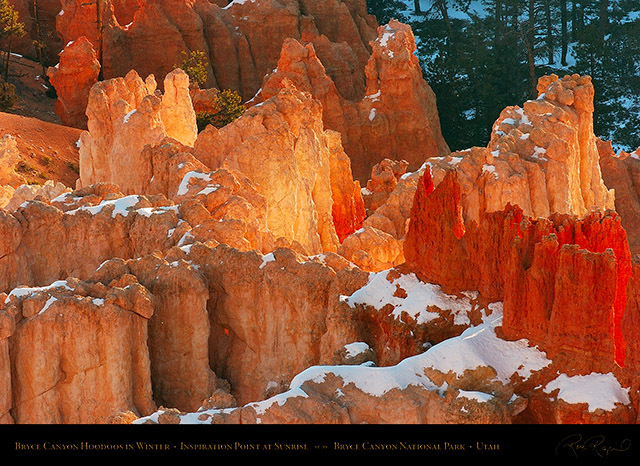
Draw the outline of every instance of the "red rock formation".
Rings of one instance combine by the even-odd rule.
[[[361,284],[363,273],[356,269],[350,269],[345,261],[326,259],[333,267],[324,264],[319,258],[308,260],[289,249],[282,248],[262,257],[254,252],[243,252],[224,246],[213,248],[195,245],[189,249],[185,258],[205,274],[210,298],[207,305],[211,321],[211,333],[209,341],[209,358],[216,375],[229,381],[234,397],[241,403],[262,399],[285,390],[292,377],[305,368],[322,360],[320,339],[326,331],[325,321],[329,307],[339,299],[339,295],[353,292],[355,280]],[[339,270],[344,270],[341,274],[354,275],[350,280],[338,279]]]
[[[365,204],[367,211],[372,212],[385,203],[398,184],[398,182],[406,172],[409,163],[403,160],[397,161],[385,159],[373,166],[370,178],[363,193]]]
[[[538,99],[525,102],[522,108],[510,106],[503,111],[493,127],[491,140],[487,148],[473,148],[451,154],[443,158],[433,158],[428,161],[436,184],[450,168],[455,167],[460,175],[463,199],[465,221],[480,221],[482,210],[489,212],[502,210],[509,203],[519,206],[528,217],[547,217],[553,213],[563,213],[584,216],[594,207],[604,210],[614,208],[614,193],[605,186],[601,176],[596,136],[593,132],[593,97],[594,89],[589,76],[566,76],[561,79],[553,75],[540,78],[538,88],[540,95]]]
[[[510,338],[525,337],[544,346],[551,357],[566,357],[577,370],[610,370],[614,363],[624,365],[625,343],[620,324],[626,308],[627,285],[631,272],[629,251],[619,217],[612,213],[605,215],[594,213],[580,221],[567,218],[553,218],[552,231],[544,233],[541,239],[532,246],[524,247],[524,256],[513,260],[510,277],[505,290],[505,309],[504,332]]]
[[[100,69],[100,64],[97,59],[96,53],[91,44],[83,35],[75,41],[69,42],[60,54],[60,61],[58,65],[49,68],[47,73],[53,86],[56,90],[57,98],[55,105],[55,110],[64,125],[81,128],[86,128],[87,119],[86,110],[91,88],[98,80]]]
[[[10,374],[3,374],[3,379],[11,383],[11,392],[3,391],[1,420],[23,424],[88,423],[106,423],[114,415],[122,411],[130,411],[140,414],[153,412],[156,408],[151,396],[150,373],[147,343],[147,323],[153,312],[149,295],[145,288],[132,286],[125,289],[96,286],[71,279],[57,282],[46,288],[17,288],[0,304],[3,323],[9,321],[9,331],[3,326],[3,348],[8,341],[9,357],[3,359],[3,371],[10,369]]]
[[[321,100],[325,108],[324,118],[326,126],[341,133],[346,150],[352,159],[356,179],[365,182],[372,165],[388,156],[409,161],[415,170],[427,156],[447,154],[448,149],[441,135],[433,92],[423,80],[417,59],[414,55],[415,43],[409,26],[394,22],[375,33],[375,19],[366,13],[365,2],[355,0],[325,2],[320,9],[312,2],[289,0],[282,2],[234,2],[223,8],[205,1],[173,2],[141,2],[131,25],[121,27],[108,7],[103,13],[105,26],[103,71],[106,78],[123,76],[133,68],[142,76],[151,75],[162,77],[182,61],[182,51],[203,50],[210,58],[209,80],[205,86],[239,90],[246,100],[254,96],[262,84],[263,96],[257,102],[275,95],[266,91],[272,84],[262,83],[263,77],[277,67],[276,80],[281,82],[282,76],[292,79],[294,63],[300,60],[299,56],[286,56],[292,50],[282,42],[299,40],[313,49],[311,60],[316,60],[324,76],[321,80],[331,82],[333,106],[328,106],[322,97],[327,89],[300,87]],[[64,15],[59,17],[58,26],[64,39],[70,42],[83,33],[99,48],[98,40],[87,31],[88,18],[95,16],[95,8],[81,8],[78,0],[73,0],[66,6]],[[369,97],[361,101],[365,90]]]
[[[186,246],[197,241],[214,245],[223,243],[244,251],[255,249],[267,253],[275,248],[275,239],[266,226],[266,203],[250,181],[238,173],[220,170],[213,172],[188,172],[182,181],[186,189],[179,197],[179,203],[174,205],[163,193],[123,196],[115,185],[100,184],[65,193],[47,203],[44,198],[23,203],[12,215],[3,210],[0,219],[0,229],[3,233],[0,249],[0,290],[7,291],[20,284],[38,286],[71,276],[85,279],[103,262],[113,257],[126,259],[140,257],[155,251],[164,252],[176,245]],[[189,181],[200,175],[208,180],[204,187],[189,186]]]
[[[346,74],[344,60],[336,60],[336,49],[349,55],[350,66],[356,63],[361,71],[370,52],[369,41],[373,38],[376,25],[375,17],[367,14],[364,0],[337,0],[323,3],[321,9],[313,2],[297,0],[284,0],[277,2],[234,2],[195,0],[170,1],[166,0],[120,0],[103,3],[103,69],[105,78],[123,76],[133,68],[141,75],[164,76],[182,61],[182,51],[205,51],[210,61],[208,87],[230,88],[239,91],[245,99],[251,98],[259,88],[264,75],[274,68],[283,41],[290,37],[299,38],[303,36],[324,43],[323,50],[333,59],[336,78]],[[96,16],[95,6],[82,4],[82,0],[62,0],[63,13],[57,17],[57,28],[66,43],[83,35],[87,36],[98,50],[99,42],[95,26]]]
[[[639,340],[637,337],[640,327],[640,258],[636,254],[631,261],[631,276],[628,284],[626,309],[621,324],[622,336],[626,346],[626,351],[624,361],[630,377],[630,381],[637,380],[637,376],[640,372],[640,353],[638,352]],[[639,400],[636,399],[636,409],[640,409],[640,405],[637,404]]]
[[[613,211],[602,214],[597,211],[582,219],[554,214],[548,219],[529,219],[519,207],[507,206],[506,210],[483,214],[480,223],[463,221],[460,185],[455,171],[450,171],[435,189],[427,168],[417,190],[404,249],[407,266],[428,281],[440,284],[447,290],[478,290],[483,297],[504,300],[503,333],[510,339],[526,338],[538,344],[553,357],[565,358],[575,371],[595,367],[611,368],[614,364],[623,365],[625,348],[621,325],[627,298],[627,283],[631,274],[628,244],[618,216]]]
[[[21,159],[16,140],[11,134],[5,134],[0,140],[0,185],[10,185],[15,188],[19,186],[24,180],[16,171],[17,165]],[[12,196],[13,192],[10,193]]]
[[[339,242],[342,243],[351,234],[361,228],[366,215],[366,213],[359,182],[353,180],[350,160],[341,145],[341,140],[338,134],[328,133],[327,141],[331,155],[330,160],[330,171],[331,193],[333,203],[332,216]]]
[[[35,47],[34,41],[40,41],[44,46],[43,53],[44,65],[54,64],[57,56],[64,46],[65,42],[64,43],[56,31],[56,19],[61,9],[61,0],[39,0],[36,2],[29,0],[9,0],[19,14],[19,21],[25,25],[26,34],[22,37],[13,39],[12,45],[12,49],[16,52],[36,60],[40,57]],[[37,4],[37,10],[33,8]]]
[[[632,424],[636,422],[637,411],[630,402],[630,391],[628,386],[622,385],[612,373],[603,374],[595,372],[582,376],[578,375],[572,376],[553,374],[527,394],[527,407],[520,421],[531,424]],[[600,395],[604,392],[608,392],[607,397],[600,401],[595,397],[589,397],[583,401],[576,400],[575,393],[596,380],[602,388],[593,392]]]
[[[375,194],[367,194],[367,190],[363,190],[363,198],[380,202],[385,201],[364,219],[363,228],[346,237],[339,250],[340,254],[364,270],[373,271],[384,270],[404,263],[403,243],[408,228],[412,205],[421,171],[411,173],[406,173],[396,180],[395,175],[391,175],[395,181],[390,182],[396,185],[391,192],[377,191],[379,198]],[[376,175],[372,174],[373,187],[377,181]]]
[[[491,400],[484,402],[467,395],[464,390],[453,388],[443,393],[418,386],[410,386],[400,390],[392,390],[381,395],[372,394],[330,373],[320,381],[307,380],[285,395],[258,403],[251,403],[237,409],[204,411],[200,413],[199,422],[208,424],[413,424],[512,424],[513,414],[519,410],[523,402],[510,402],[491,395],[485,395]],[[145,423],[177,424],[186,419],[189,414],[163,409],[146,419]],[[413,447],[414,443],[405,443],[407,449]]]
[[[618,155],[612,150],[611,142],[598,141],[598,146],[600,157],[600,165],[603,179],[607,187],[615,191],[615,210],[620,214],[623,226],[627,232],[632,255],[640,253],[640,207],[640,157],[622,152]]]
[[[10,212],[17,210],[21,205],[27,201],[36,199],[48,202],[67,192],[72,190],[59,182],[55,183],[51,180],[48,180],[43,186],[22,184],[13,192],[12,196],[4,206],[0,202],[0,207],[1,207]]]
[[[190,171],[182,179],[175,198],[180,202],[182,215],[193,227],[180,242],[185,245],[198,241],[204,243],[223,243],[243,251],[255,249],[264,253],[273,251],[277,240],[267,226],[267,201],[257,190],[254,184],[241,173],[222,169],[211,172]]]
[[[475,230],[476,224],[465,226],[462,216],[461,190],[456,171],[450,171],[435,189],[428,166],[421,177],[416,190],[408,229],[404,244],[404,254],[408,267],[424,279],[442,285],[448,290],[478,290],[483,295],[489,298],[501,298],[500,281],[494,261],[475,261],[485,253],[492,249],[494,256],[500,255],[501,249],[493,249],[496,244],[489,235],[485,243],[478,243],[478,252],[473,249],[475,238],[464,232],[467,228]],[[490,231],[494,228],[493,224],[484,228]],[[477,263],[478,267],[469,267],[470,263]],[[497,224],[496,229],[500,231],[502,226]]]
[[[7,226],[18,235],[19,241],[8,241],[8,255],[3,258],[4,270],[1,289],[6,290],[19,284],[30,285],[44,285],[69,276],[85,278],[104,261],[112,257],[137,257],[155,250],[166,250],[179,240],[178,236],[185,231],[177,228],[179,219],[175,208],[160,209],[152,215],[145,216],[146,210],[130,215],[130,209],[152,208],[156,206],[168,206],[166,200],[154,199],[155,203],[141,196],[123,196],[110,190],[108,197],[93,205],[81,205],[74,209],[69,204],[67,212],[39,201],[30,201],[11,216],[5,218]],[[68,200],[82,199],[82,190],[68,194]]]
[[[282,89],[277,95],[258,106],[252,107],[239,119],[220,129],[210,126],[200,133],[194,147],[194,156],[211,169],[224,168],[240,172],[252,180],[260,194],[266,198],[267,226],[275,236],[299,243],[308,255],[337,250],[341,239],[360,227],[364,214],[359,184],[353,182],[348,159],[342,150],[339,135],[331,131],[325,131],[322,125],[320,103],[291,86]]]
[[[346,237],[344,241],[338,250],[339,254],[362,269],[369,271],[382,271],[404,263],[404,259],[402,241],[383,231],[367,225]]]
[[[126,27],[128,25],[133,22],[136,13],[140,7],[140,2],[137,0],[111,0],[111,4],[113,8],[115,18],[119,24]]]
[[[92,281],[115,287],[128,289],[138,278],[153,297],[153,314],[149,321],[149,340],[150,379],[152,383],[154,400],[160,405],[176,407],[183,410],[195,410],[213,393],[219,382],[209,366],[208,348],[209,330],[209,318],[206,305],[209,295],[202,276],[193,265],[183,260],[168,262],[156,255],[126,262],[120,259],[114,259],[103,264],[91,277]]]
[[[378,27],[378,36],[372,43],[373,50],[365,68],[366,84],[366,96],[360,100],[349,100],[341,95],[335,82],[328,74],[312,43],[304,45],[292,38],[284,42],[276,70],[267,76],[253,102],[259,102],[277,93],[283,80],[291,80],[299,88],[310,93],[323,104],[323,120],[326,127],[341,133],[345,150],[351,159],[355,178],[362,182],[367,180],[374,165],[386,158],[408,161],[410,170],[416,170],[426,158],[447,154],[449,150],[441,134],[434,93],[423,78],[419,64],[414,54],[415,40],[409,26],[393,21],[389,25]]]
[[[145,146],[157,144],[166,137],[171,137],[183,144],[194,144],[197,132],[196,119],[189,93],[187,74],[177,68],[164,78],[164,95],[157,95],[155,78],[151,75],[144,81],[134,70],[124,77],[100,82],[91,89],[87,108],[88,130],[82,133],[80,141],[80,176],[78,187],[104,182],[117,184],[126,194],[143,193],[153,176],[151,162],[142,152]]]

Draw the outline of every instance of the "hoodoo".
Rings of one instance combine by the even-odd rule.
[[[436,99],[445,84],[425,81],[419,56],[431,45],[400,20],[379,25],[363,0],[103,0],[53,0],[38,2],[13,1],[20,13],[34,16],[24,27],[34,38],[56,24],[60,40],[39,36],[55,61],[46,73],[58,96],[37,103],[37,114],[56,123],[0,112],[0,423],[90,424],[303,424],[396,424],[637,423],[639,411],[640,262],[638,152],[614,154],[613,143],[597,137],[594,122],[595,75],[541,76],[532,99],[502,109],[480,145],[451,152],[439,122],[453,107],[439,114]],[[0,85],[0,104],[21,98],[11,112],[28,113],[38,96],[54,96],[45,76],[32,75],[11,86]],[[35,52],[34,44],[16,39],[15,50]]]

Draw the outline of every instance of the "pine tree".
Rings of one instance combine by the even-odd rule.
[[[23,22],[19,22],[19,14],[8,0],[0,0],[0,41],[5,42],[5,46],[6,58],[4,70],[4,80],[8,82],[13,37],[20,37],[26,34]]]
[[[390,15],[378,17],[380,24],[406,11],[417,40],[418,54],[425,79],[435,92],[443,135],[453,151],[487,143],[495,120],[506,106],[520,105],[528,99],[537,97],[536,87],[539,76],[554,73],[560,75],[576,73],[591,76],[595,87],[594,107],[594,127],[597,135],[613,141],[615,147],[629,151],[640,147],[640,4],[635,0],[485,0],[483,14],[474,14],[469,10],[469,19],[458,19],[453,10],[468,11],[469,0],[422,0],[422,15],[415,15],[413,2],[406,0],[398,9],[396,1],[368,0],[370,12]]]
[[[224,89],[217,94],[215,101],[216,112],[198,112],[197,119],[198,130],[202,132],[209,124],[219,128],[223,127],[237,119],[246,111],[246,107],[242,104],[242,99],[238,92],[228,89]]]
[[[191,85],[203,86],[207,82],[208,78],[207,68],[209,64],[209,62],[204,51],[192,51],[189,53],[182,51],[182,55],[183,59],[182,63],[178,65],[174,65],[174,68],[180,68],[189,76]]]
[[[401,12],[405,9],[405,5],[402,1],[396,0],[366,0],[368,13],[376,16],[377,20],[379,24],[387,24],[392,19],[396,19],[400,21],[406,20],[404,16]]]
[[[0,78],[0,111],[4,111],[9,109],[13,107],[16,103],[16,99],[15,86],[12,84],[4,81]]]

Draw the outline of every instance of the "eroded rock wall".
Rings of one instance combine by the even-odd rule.
[[[631,274],[630,255],[626,234],[616,213],[595,211],[583,218],[555,213],[548,218],[531,219],[517,206],[508,205],[505,210],[485,213],[479,222],[464,223],[461,189],[456,172],[451,170],[436,188],[426,169],[417,190],[404,249],[407,267],[425,279],[441,285],[452,292],[473,289],[488,298],[504,301],[503,332],[510,339],[525,338],[540,345],[552,358],[562,358],[572,370],[583,371],[595,368],[606,371],[625,363],[625,345],[621,323],[626,310],[627,287]]]
[[[282,80],[291,80],[299,88],[310,93],[323,104],[323,120],[326,127],[339,132],[342,136],[344,148],[352,161],[354,177],[364,185],[369,178],[372,167],[386,158],[409,161],[409,170],[417,170],[426,158],[445,155],[450,150],[442,137],[435,96],[428,84],[424,81],[418,61],[414,54],[415,40],[410,27],[397,21],[392,21],[387,25],[378,27],[377,38],[371,42],[372,52],[364,69],[366,94],[350,100],[340,92],[337,84],[326,71],[325,64],[314,43],[305,44],[291,38],[284,42],[277,67],[273,72],[266,76],[261,88],[252,102],[259,102],[275,94],[282,85]]]

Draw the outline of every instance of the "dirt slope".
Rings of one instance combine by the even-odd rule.
[[[16,138],[22,160],[17,167],[17,171],[30,183],[42,184],[49,179],[61,182],[74,189],[78,173],[78,149],[76,145],[80,135],[81,130],[60,125],[60,121],[53,108],[56,99],[47,94],[48,86],[41,76],[42,68],[39,64],[19,56],[13,56],[9,82],[15,85],[18,99],[16,105],[6,112],[0,112],[0,137],[10,134]]]

